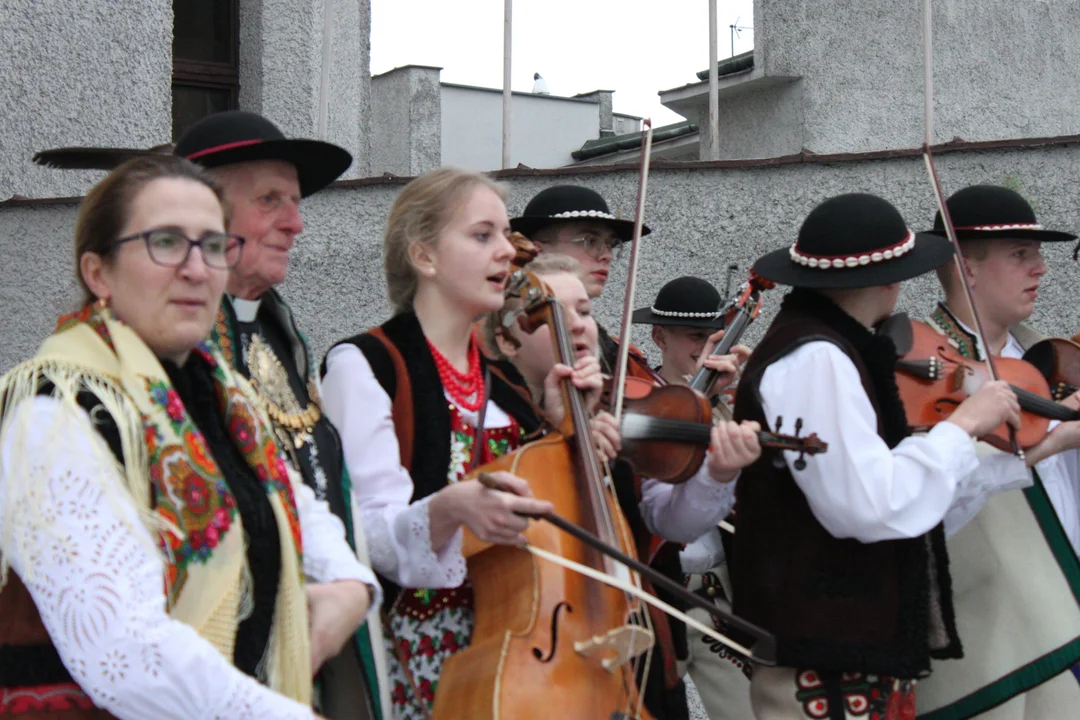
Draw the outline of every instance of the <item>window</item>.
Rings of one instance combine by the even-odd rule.
[[[239,0],[173,0],[174,23],[173,32],[172,123],[173,140],[177,139],[190,125],[209,114],[238,108],[239,73]]]

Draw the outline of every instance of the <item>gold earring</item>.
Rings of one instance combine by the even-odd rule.
[[[108,309],[109,305],[109,300],[105,297],[99,297],[94,304],[95,308],[100,311]]]

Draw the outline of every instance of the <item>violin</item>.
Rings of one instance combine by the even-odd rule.
[[[1075,393],[1080,387],[1080,347],[1075,338],[1071,340],[1051,338],[1039,342],[1032,346],[1025,352],[1023,359],[1038,368],[1050,385],[1051,398],[1058,402]]]
[[[991,378],[982,362],[963,357],[948,341],[947,337],[925,323],[895,316],[889,330],[901,356],[896,365],[896,378],[907,416],[909,426],[916,431],[925,430],[948,418],[958,405]],[[1021,427],[1014,430],[1004,423],[982,439],[1000,450],[1009,451],[1013,449],[1012,434],[1022,450],[1032,447],[1045,439],[1051,419],[1067,421],[1080,419],[1080,413],[1052,401],[1048,381],[1034,365],[1019,359],[996,357],[994,361],[1000,378],[1008,382],[1017,396],[1021,409]]]
[[[718,310],[717,314],[725,318],[725,334],[712,350],[711,355],[726,355],[738,343],[747,327],[760,314],[762,291],[775,288],[775,283],[758,275],[751,270],[749,278],[729,301]],[[696,373],[688,385],[699,393],[706,394],[719,375],[717,371],[703,366]]]
[[[670,384],[658,387],[650,383],[632,377],[627,379],[623,418],[620,423],[623,446],[619,456],[628,461],[637,474],[664,482],[679,483],[687,480],[701,467],[711,438],[712,410],[708,401],[699,391],[687,386]],[[804,456],[825,452],[828,446],[814,434],[799,438],[802,423],[797,423],[795,436],[762,431],[757,434],[762,447],[800,452],[795,466],[805,465]]]

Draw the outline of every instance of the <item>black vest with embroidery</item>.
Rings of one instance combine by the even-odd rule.
[[[406,463],[415,487],[411,502],[423,499],[447,485],[451,453],[451,421],[449,407],[437,367],[415,313],[407,312],[395,316],[381,326],[382,331],[402,355],[409,375],[406,381],[410,384],[413,402],[412,415],[414,441],[411,462]],[[362,351],[380,385],[392,400],[395,396],[399,380],[388,351],[379,339],[366,332],[334,344],[353,344]],[[519,423],[527,436],[538,430],[541,424],[531,403],[498,375],[492,373],[489,398]],[[325,376],[326,364],[324,359],[320,372]],[[486,369],[488,363],[481,357],[482,366]]]
[[[962,653],[955,626],[944,533],[941,526],[919,538],[868,543],[833,537],[816,519],[786,464],[775,465],[776,454],[768,452],[743,471],[737,487],[739,522],[731,568],[736,614],[777,634],[779,665],[820,671],[859,672],[913,679],[929,671],[930,658],[960,657]],[[735,419],[757,420],[766,429],[775,418],[765,418],[758,389],[766,367],[808,342],[825,341],[835,344],[853,361],[878,419],[878,433],[891,449],[909,434],[895,379],[896,348],[888,338],[876,336],[820,294],[797,289],[785,297],[781,310],[747,364],[736,396]],[[835,442],[828,452],[843,452]],[[797,418],[785,418],[784,425],[791,426]]]
[[[447,485],[451,454],[451,422],[450,411],[438,370],[416,315],[410,311],[395,316],[379,327],[402,355],[408,375],[403,381],[409,383],[412,399],[411,418],[394,418],[395,422],[412,422],[413,451],[409,460],[402,463],[408,468],[414,487],[411,502],[415,502],[435,493]],[[399,382],[393,360],[383,342],[369,333],[362,333],[334,344],[352,344],[363,352],[379,384],[391,399],[395,399]],[[528,436],[540,428],[541,422],[530,402],[497,374],[492,373],[489,399],[516,420]],[[380,574],[379,578],[390,598],[395,598],[402,588]],[[321,366],[321,375],[326,373],[325,357]],[[486,360],[480,360],[487,367]]]

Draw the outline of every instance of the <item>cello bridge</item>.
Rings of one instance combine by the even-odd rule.
[[[598,635],[588,640],[579,641],[574,644],[574,650],[584,656],[590,656],[600,652],[614,654],[603,658],[601,664],[605,670],[612,673],[649,649],[654,645],[654,635],[650,630],[634,625],[626,625],[609,631],[603,635]]]

